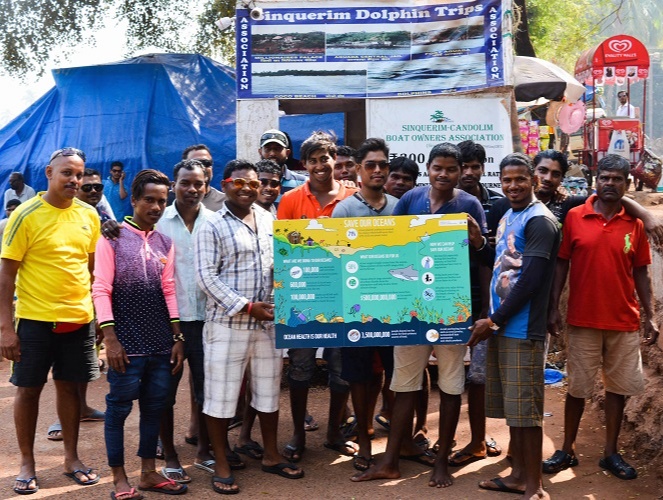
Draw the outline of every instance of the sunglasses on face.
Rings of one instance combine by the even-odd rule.
[[[80,188],[83,192],[88,193],[92,191],[93,190],[97,192],[102,192],[104,188],[104,185],[100,183],[94,183],[92,184],[84,184],[80,186]]]
[[[86,155],[82,150],[70,147],[65,147],[54,152],[51,156],[49,162],[53,161],[56,157],[61,156],[65,157],[77,155],[85,162],[86,160]]]
[[[269,187],[274,189],[278,188],[281,184],[279,180],[262,178],[258,180],[262,186],[265,187],[269,186]]]
[[[226,185],[232,183],[235,188],[241,189],[248,185],[252,189],[257,189],[261,186],[261,182],[255,179],[249,180],[242,178],[228,178],[223,181]]]
[[[377,167],[381,169],[383,169],[389,167],[389,162],[385,161],[376,162],[374,161],[367,161],[363,163],[363,164],[365,168],[371,170],[376,168]]]
[[[209,168],[213,166],[213,160],[207,159],[196,159],[195,161],[199,162],[204,168]]]
[[[111,172],[114,173],[122,173],[122,169],[111,169]]]

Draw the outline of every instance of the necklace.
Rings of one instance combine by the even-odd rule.
[[[383,194],[383,204],[381,208],[376,208],[369,203],[359,192],[355,192],[353,196],[363,203],[366,206],[371,210],[379,214],[383,211],[387,204],[387,201],[385,196]]]
[[[510,226],[518,220],[526,211],[537,203],[539,203],[539,200],[535,199],[527,205],[524,209],[518,212],[517,213],[514,217],[510,219],[508,215],[506,217],[506,222],[508,226]],[[513,215],[513,211],[512,209],[512,214],[510,215]]]

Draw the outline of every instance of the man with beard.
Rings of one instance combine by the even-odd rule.
[[[268,159],[277,163],[282,168],[281,183],[281,195],[301,185],[306,182],[307,176],[293,171],[287,168],[286,163],[291,153],[290,142],[284,132],[275,129],[271,129],[264,132],[260,139],[260,147],[258,151],[261,159]]]

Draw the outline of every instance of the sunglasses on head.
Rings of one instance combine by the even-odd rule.
[[[83,192],[88,193],[92,191],[93,190],[97,192],[102,192],[105,186],[101,183],[93,183],[91,184],[84,184],[80,186],[80,188]]]
[[[226,184],[233,183],[234,187],[239,189],[243,188],[247,185],[252,189],[257,189],[261,186],[261,182],[255,179],[249,180],[242,178],[228,178],[223,181]]]
[[[53,161],[56,157],[61,156],[65,157],[77,155],[85,162],[86,161],[86,157],[85,153],[81,150],[76,148],[69,147],[65,147],[54,152],[51,156],[49,162]]]
[[[280,181],[275,179],[268,179],[262,178],[258,180],[263,187],[269,186],[270,188],[274,188],[274,189],[280,186]]]

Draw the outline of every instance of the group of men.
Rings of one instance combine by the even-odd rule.
[[[434,468],[428,485],[439,488],[453,485],[452,469],[502,452],[486,435],[485,418],[505,418],[510,430],[511,474],[480,482],[481,489],[521,493],[524,498],[547,498],[540,476],[577,465],[575,442],[583,408],[602,362],[606,385],[607,446],[600,465],[622,479],[633,479],[636,471],[619,456],[617,442],[625,397],[643,390],[636,290],[646,315],[644,343],[652,344],[657,338],[648,273],[649,249],[644,230],[660,229],[646,211],[625,199],[629,164],[612,154],[599,163],[596,194],[585,200],[566,196],[558,189],[568,165],[564,156],[551,150],[531,159],[515,152],[500,162],[500,180],[505,197],[481,184],[486,152],[478,143],[438,144],[430,152],[426,167],[429,184],[415,188],[418,166],[405,158],[392,158],[385,140],[370,137],[355,149],[337,146],[330,135],[316,131],[302,144],[300,157],[308,176],[285,167],[292,150],[288,137],[280,130],[268,130],[261,136],[258,163],[233,159],[224,169],[220,192],[212,186],[213,157],[205,145],[188,146],[174,170],[170,207],[154,204],[149,214],[156,224],[145,232],[159,231],[173,241],[178,321],[191,374],[193,408],[190,437],[198,442],[195,466],[212,474],[212,490],[225,495],[240,492],[232,472],[246,467],[240,454],[259,460],[263,471],[294,480],[305,476],[298,464],[305,452],[308,389],[316,366],[315,349],[290,349],[288,378],[293,434],[280,453],[277,440],[282,352],[274,346],[272,219],[468,213],[472,295],[471,363],[466,375],[465,346],[451,345],[326,349],[330,380],[330,401],[326,448],[353,457],[354,481],[400,477],[399,459],[411,460]],[[108,187],[97,172],[86,169],[84,152],[66,147],[53,153],[46,169],[48,189],[20,205],[11,216],[4,235],[0,271],[0,350],[14,365],[11,381],[16,385],[15,421],[22,466],[13,488],[18,495],[39,490],[33,451],[39,396],[52,366],[65,451],[64,473],[83,486],[97,483],[99,476],[79,460],[76,447],[81,404],[80,386],[100,376],[94,353],[95,331],[89,289],[97,237],[118,238],[115,225],[98,203],[102,191],[117,190],[119,198],[128,198],[122,165],[113,163]],[[570,266],[569,375],[564,446],[542,465],[543,377],[547,333],[560,333],[559,299]],[[173,442],[173,410],[180,374],[174,374],[159,426],[165,465],[157,472],[153,462],[158,450],[139,448],[144,467],[137,489],[183,494],[190,479],[180,464]],[[437,357],[440,398],[440,427],[436,453],[415,441],[411,423],[432,349]],[[370,440],[375,402],[373,360],[378,356],[395,397],[388,422],[390,430],[386,453],[374,459]],[[452,454],[454,436],[466,385],[472,436],[468,445]],[[115,458],[113,499],[128,500],[140,497]],[[249,402],[237,445],[231,450],[227,431],[243,397]],[[350,394],[356,417],[356,444],[347,441],[340,428]],[[263,445],[250,438],[254,417],[259,416]],[[16,281],[16,328],[11,314]],[[558,254],[561,222],[564,236]],[[53,232],[66,224],[73,230]],[[131,205],[144,203],[130,196]]]

